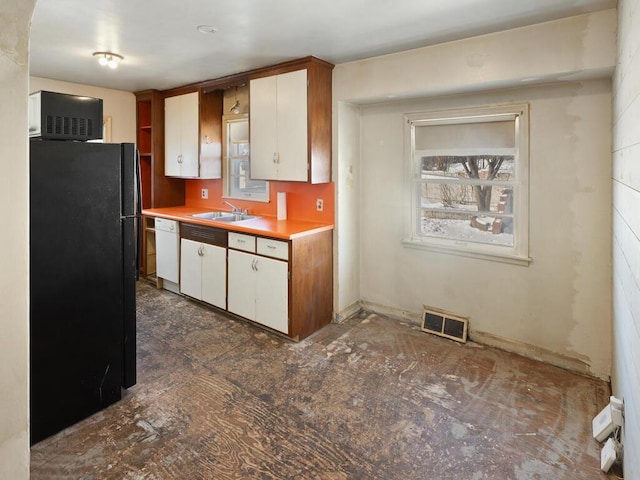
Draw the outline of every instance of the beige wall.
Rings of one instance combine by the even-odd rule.
[[[338,115],[334,118],[340,118],[340,129],[338,135],[334,135],[333,142],[337,147],[341,161],[338,166],[336,191],[335,232],[336,243],[334,259],[334,311],[339,313],[336,318],[339,322],[360,309],[360,216],[359,212],[360,180],[360,108],[352,104],[340,102],[338,106]],[[339,264],[343,268],[336,268]]]
[[[624,400],[625,412],[624,451],[624,478],[640,480],[640,213],[640,0],[619,0],[618,67],[614,78],[613,143],[613,307],[614,314],[613,331],[613,393]]]
[[[610,370],[611,269],[610,262],[610,173],[610,83],[607,79],[580,83],[568,83],[420,100],[363,107],[361,118],[361,198],[360,214],[361,256],[360,287],[362,299],[373,309],[390,307],[403,317],[419,313],[426,304],[471,317],[470,334],[473,339],[514,349],[527,345],[527,354],[607,378]],[[401,243],[404,236],[403,202],[405,195],[404,114],[419,111],[506,103],[530,102],[530,166],[529,253],[533,260],[528,267],[409,248]]]
[[[3,216],[2,234],[0,238],[0,479],[22,480],[29,478],[28,396],[28,164],[27,82],[28,78],[28,45],[29,23],[36,0],[4,0],[0,5],[0,106],[0,203],[6,206]]]
[[[136,102],[134,93],[60,81],[36,77],[30,77],[29,92],[44,90],[79,95],[89,96],[103,99],[103,117],[111,116],[112,137],[111,141],[115,143],[126,142],[136,143]]]
[[[351,211],[343,202],[358,203],[360,227],[357,235],[342,228],[347,218],[337,218],[339,245],[353,241],[359,245],[359,293],[366,307],[416,321],[424,303],[470,316],[471,338],[570,368],[608,378],[611,360],[611,259],[610,182],[606,181],[611,172],[611,89],[609,77],[615,66],[616,15],[612,9],[601,12],[337,66],[334,71],[334,132],[339,140],[334,149],[337,177],[344,175],[347,159],[343,153],[342,142],[359,145],[360,167],[355,176],[361,192],[348,198],[338,194],[338,211]],[[531,103],[530,148],[530,266],[526,267],[406,248],[401,243],[403,236],[404,161],[402,114],[413,111],[502,103],[525,100]],[[343,121],[342,103],[360,104],[360,138],[347,138],[354,120]],[[355,288],[338,284],[338,312],[347,307]],[[336,278],[349,278],[353,263],[338,255]],[[390,98],[415,98],[390,104]],[[344,288],[350,289],[351,296],[339,291]],[[549,55],[563,45],[558,55]],[[557,82],[577,78],[584,81]],[[347,181],[335,178],[340,186]]]
[[[334,70],[333,101],[343,101],[364,104],[396,98],[411,98],[509,87],[523,83],[562,80],[575,80],[597,76],[611,76],[615,65],[616,9],[602,11],[487,35],[339,65]]]

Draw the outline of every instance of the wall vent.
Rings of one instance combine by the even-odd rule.
[[[424,305],[421,330],[425,332],[430,333],[464,343],[466,343],[468,326],[468,318],[439,309]]]

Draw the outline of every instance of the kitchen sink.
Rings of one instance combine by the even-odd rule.
[[[215,211],[189,215],[195,218],[212,220],[214,221],[230,223],[259,218],[258,216],[246,214],[236,214],[229,212]]]
[[[258,216],[251,215],[245,214],[228,214],[230,215],[225,215],[220,217],[214,218],[213,219],[214,221],[229,222],[237,222],[245,220],[249,220],[258,218]]]
[[[232,216],[231,212],[211,211],[213,212],[207,212],[196,214],[189,215],[195,218],[204,219],[216,219],[223,216]]]

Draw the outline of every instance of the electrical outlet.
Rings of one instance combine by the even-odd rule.
[[[609,438],[601,451],[601,470],[606,473],[617,459],[616,444],[615,440],[613,438]]]
[[[208,190],[207,188],[203,188],[202,190],[201,188],[201,198],[204,199],[208,199]]]
[[[593,419],[592,424],[593,436],[598,442],[602,442],[613,433],[615,427],[619,427],[623,426],[623,412],[624,406],[622,400],[617,399],[615,396],[611,396],[609,404]]]
[[[316,207],[317,211],[323,211],[323,199],[317,199],[316,202]]]

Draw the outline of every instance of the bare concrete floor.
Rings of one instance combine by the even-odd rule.
[[[608,478],[599,471],[599,446],[591,437],[591,420],[609,399],[606,383],[494,349],[471,344],[463,345],[423,333],[417,327],[370,314],[339,324],[332,324],[298,345],[144,283],[138,289],[138,383],[116,404],[31,448],[31,479],[277,479],[587,479]]]

